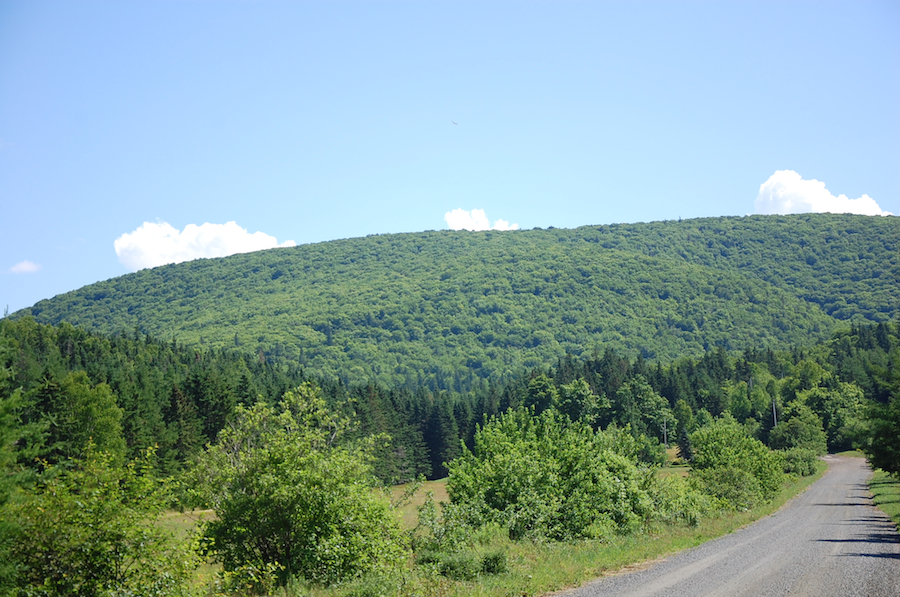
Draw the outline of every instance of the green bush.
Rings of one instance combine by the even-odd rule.
[[[827,440],[820,417],[806,404],[796,401],[788,404],[785,410],[784,419],[769,432],[769,445],[775,450],[785,450],[797,448],[813,451],[817,455],[824,455],[827,451]]]
[[[452,552],[472,543],[477,530],[485,529],[481,522],[481,511],[468,504],[444,504],[443,512],[439,512],[438,506],[434,500],[432,492],[428,492],[422,505],[418,507],[418,524],[411,534],[411,547],[417,554],[427,554],[433,552]]]
[[[748,435],[746,429],[727,413],[695,431],[690,437],[694,452],[692,463],[692,475],[695,485],[709,495],[723,500],[733,508],[741,509],[750,507],[757,502],[770,500],[781,487],[784,479],[783,464],[780,456],[767,448],[764,444]]]
[[[896,478],[900,478],[900,373],[894,373],[897,379],[894,383],[896,388],[895,394],[890,400],[888,404],[871,406],[868,436],[864,443],[863,450],[872,466],[879,468],[892,475]]]
[[[821,416],[824,430],[827,436],[828,449],[834,453],[855,448],[865,439],[865,410],[867,402],[863,391],[857,384],[838,382],[829,387],[816,387],[798,393],[798,398],[804,401],[816,413]]]
[[[211,592],[217,597],[237,597],[269,595],[274,592],[278,585],[278,577],[282,567],[277,564],[271,563],[261,567],[251,564],[246,564],[229,571],[224,570],[219,573],[211,588]]]
[[[684,477],[671,475],[656,481],[650,487],[650,493],[653,501],[654,521],[669,523],[683,522],[691,526],[697,526],[703,518],[718,507],[717,501],[710,499],[710,494],[699,490]]]
[[[19,595],[67,596],[122,595],[173,596],[189,594],[189,580],[193,570],[199,563],[198,555],[190,543],[177,542],[156,524],[156,517],[163,509],[168,495],[167,486],[152,475],[153,452],[149,451],[140,459],[123,466],[112,464],[116,458],[96,451],[89,445],[85,459],[74,459],[66,467],[56,466],[48,467],[40,481],[12,505],[12,514],[22,527],[10,549],[11,560],[17,564]]]
[[[501,574],[507,572],[508,568],[508,561],[506,553],[502,551],[492,551],[483,555],[481,559],[481,573],[488,575]]]
[[[475,554],[470,551],[462,551],[443,555],[439,562],[439,570],[442,575],[455,580],[474,580],[478,575],[481,570],[481,563]]]
[[[261,402],[249,408],[237,407],[234,421],[220,432],[217,443],[210,447],[187,478],[196,498],[212,507],[217,517],[204,526],[213,553],[229,572],[249,565],[260,569],[279,564],[281,585],[294,575],[319,583],[330,584],[362,574],[390,570],[404,562],[407,552],[399,521],[386,497],[374,491],[370,464],[375,440],[364,441],[354,446],[337,446],[335,441],[345,429],[345,423],[328,412],[318,389],[306,384],[285,395],[277,410]]]
[[[692,474],[692,480],[703,492],[719,500],[729,508],[736,510],[747,510],[752,508],[762,500],[763,490],[757,478],[750,472],[742,468],[731,466],[724,466],[699,470]]]
[[[462,550],[449,552],[428,550],[420,553],[416,559],[417,566],[430,567],[443,576],[457,580],[471,580],[477,577],[482,568],[482,563],[472,550]]]
[[[493,522],[506,527],[512,539],[545,537],[554,540],[602,537],[610,532],[626,533],[634,530],[652,515],[652,502],[647,487],[652,481],[652,472],[610,449],[608,437],[582,422],[571,422],[551,408],[533,418],[530,410],[522,408],[494,418],[475,432],[474,451],[465,450],[461,457],[450,463],[450,475],[447,487],[452,502],[445,511],[445,517],[463,519],[474,527]]]
[[[425,550],[419,553],[416,558],[416,565],[424,567],[430,567],[442,575],[455,580],[474,580],[479,574],[492,575],[505,573],[508,569],[506,553],[500,550],[495,550],[479,555],[471,548],[451,551]]]
[[[780,452],[784,463],[784,472],[788,474],[792,474],[800,476],[808,476],[814,474],[816,470],[817,453],[813,450],[804,448],[791,448]]]

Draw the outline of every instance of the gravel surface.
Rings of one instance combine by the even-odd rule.
[[[887,516],[873,506],[867,485],[871,472],[864,459],[828,455],[829,469],[821,479],[775,514],[733,533],[668,558],[644,570],[603,578],[575,590],[558,593],[567,597],[606,597],[719,596],[900,597],[900,536]]]

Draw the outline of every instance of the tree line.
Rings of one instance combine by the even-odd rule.
[[[348,439],[384,433],[392,439],[378,450],[377,470],[385,482],[403,482],[420,476],[439,478],[447,475],[447,464],[459,456],[462,444],[472,447],[476,426],[486,418],[526,405],[540,412],[552,404],[569,413],[588,416],[596,429],[615,423],[659,442],[676,443],[700,421],[728,413],[767,445],[778,420],[789,425],[792,418],[806,416],[808,407],[822,422],[828,450],[850,449],[859,435],[867,404],[887,405],[899,370],[897,324],[853,325],[812,347],[788,351],[748,350],[735,354],[717,348],[698,358],[682,358],[668,364],[624,356],[611,349],[584,359],[568,355],[549,368],[538,368],[506,382],[489,383],[468,392],[435,391],[428,388],[386,388],[373,383],[355,385],[310,376],[301,367],[270,363],[265,357],[232,350],[201,349],[158,340],[136,332],[105,337],[69,325],[47,326],[25,318],[0,320],[0,364],[11,372],[6,386],[20,389],[27,405],[19,411],[23,423],[46,424],[47,459],[65,460],[89,435],[98,446],[123,458],[137,456],[148,446],[156,446],[157,467],[162,474],[175,473],[219,433],[238,405],[248,406],[260,400],[275,404],[287,391],[309,381],[320,387],[328,406],[355,422]]]

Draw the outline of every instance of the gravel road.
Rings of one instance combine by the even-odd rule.
[[[775,514],[738,531],[668,558],[644,570],[600,579],[578,589],[558,594],[567,597],[604,597],[723,596],[896,597],[900,596],[900,536],[889,519],[872,505],[867,486],[871,471],[863,458],[828,456],[829,469],[821,479]]]

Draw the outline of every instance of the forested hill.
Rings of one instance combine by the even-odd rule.
[[[44,301],[18,313],[49,324],[64,321],[108,334],[137,329],[165,340],[260,352],[270,360],[301,364],[308,372],[352,381],[371,380],[390,386],[467,389],[482,379],[504,379],[529,367],[550,364],[566,353],[589,355],[607,348],[666,361],[721,346],[727,349],[772,348],[811,344],[828,336],[841,320],[884,322],[900,313],[900,218],[810,214],[791,216],[755,216],[510,232],[432,232],[371,236],[164,266],[105,281]]]

